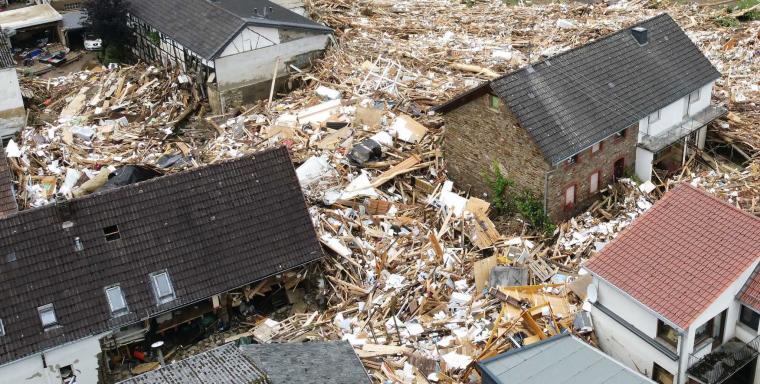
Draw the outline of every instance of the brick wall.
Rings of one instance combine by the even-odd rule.
[[[622,158],[627,172],[634,170],[638,130],[637,124],[626,129],[625,138],[609,138],[603,141],[600,150],[592,155],[590,148],[578,155],[577,163],[572,164],[563,163],[554,168],[550,173],[549,177],[548,210],[552,219],[556,222],[567,218],[585,209],[593,203],[598,196],[598,193],[590,193],[591,175],[599,171],[599,183],[598,190],[603,189],[613,181],[613,169],[615,161]],[[565,191],[571,184],[575,186],[575,203],[572,209],[565,209]]]
[[[502,101],[498,111],[489,107],[489,95],[485,94],[445,114],[444,153],[448,174],[460,189],[470,188],[473,195],[481,196],[490,192],[483,175],[489,172],[495,160],[507,178],[514,180],[519,187],[530,189],[539,196],[543,195],[545,173],[549,170],[549,164],[545,161],[541,152],[524,129],[519,126],[511,112]]]
[[[614,161],[623,158],[626,170],[634,168],[638,128],[637,124],[628,128],[623,139],[610,138],[604,141],[600,150],[592,155],[590,149],[580,154],[575,164],[562,164],[552,168],[545,160],[542,153],[527,132],[520,127],[511,111],[501,102],[498,112],[489,106],[489,94],[485,94],[444,114],[445,126],[443,147],[448,175],[460,189],[466,190],[470,188],[471,194],[488,198],[489,188],[483,177],[495,161],[501,168],[503,173],[519,187],[531,190],[538,196],[543,197],[546,173],[549,172],[548,182],[547,211],[552,220],[556,222],[566,219],[588,207],[597,197],[598,193],[590,193],[590,181],[592,173],[599,172],[598,190],[603,189],[612,182]],[[565,208],[565,190],[571,185],[575,185],[575,203],[571,209]]]

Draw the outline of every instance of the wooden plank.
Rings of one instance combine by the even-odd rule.
[[[494,255],[487,258],[476,261],[473,265],[473,276],[475,281],[476,291],[480,292],[484,289],[487,284],[489,280],[491,270],[497,265],[498,256]]]

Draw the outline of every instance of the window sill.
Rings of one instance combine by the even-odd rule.
[[[756,329],[754,329],[750,326],[741,322],[742,321],[737,321],[737,326],[739,326],[743,330],[749,333],[754,337],[754,336],[758,334],[758,330]]]
[[[712,345],[715,339],[711,337],[698,342],[695,342],[695,346],[693,349],[692,354],[696,354],[704,349],[708,346]]]

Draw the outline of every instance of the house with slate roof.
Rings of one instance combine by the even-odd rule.
[[[564,333],[520,348],[516,348],[477,363],[477,368],[481,375],[483,384],[533,384],[537,383],[570,384],[580,383],[587,384],[652,384],[653,382],[639,373],[613,359],[570,333]]]
[[[704,383],[760,383],[757,360],[760,341],[758,330],[760,317],[760,219],[724,202],[689,184],[679,184],[602,249],[585,267],[593,277],[589,290],[589,300],[593,302],[591,314],[601,349],[623,363],[660,383]]]
[[[449,175],[461,186],[470,186],[475,193],[487,195],[490,191],[484,177],[495,165],[520,188],[526,189],[542,199],[547,214],[554,220],[564,219],[587,207],[604,187],[615,179],[634,174],[643,180],[649,180],[655,168],[667,171],[682,165],[691,151],[704,145],[707,124],[725,113],[725,109],[711,104],[712,87],[720,74],[670,16],[663,14],[577,48],[562,53],[485,83],[435,108],[445,119],[444,148]]]
[[[322,342],[255,344],[236,346],[233,342],[162,367],[156,370],[122,381],[116,384],[196,384],[219,383],[266,384],[370,384],[371,380],[351,345],[346,341],[328,341]]]
[[[332,30],[273,2],[266,0],[129,0],[129,24],[136,34],[136,42],[132,52],[145,61],[177,66],[192,76],[198,75],[207,85],[209,99],[214,111],[269,97],[272,80],[276,76],[278,87],[285,84],[288,75],[294,71],[308,69],[313,59],[325,49]]]
[[[322,252],[287,149],[277,148],[172,175],[163,176],[70,200],[59,200],[54,204],[19,212],[0,219],[0,308],[0,383],[21,383],[38,384],[61,383],[63,377],[75,375],[77,384],[96,384],[99,377],[99,356],[111,335],[133,326],[150,324],[150,334],[160,334],[172,324],[180,325],[211,310],[214,301],[230,304],[213,298],[319,259]]]
[[[24,107],[22,95],[17,74],[15,68],[16,64],[12,54],[10,42],[4,33],[0,29],[0,139],[11,136],[20,130],[24,125],[26,121],[26,111]]]

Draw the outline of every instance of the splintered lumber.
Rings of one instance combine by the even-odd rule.
[[[410,157],[392,167],[385,172],[381,174],[370,184],[374,187],[378,187],[400,175],[408,172],[412,171],[414,166],[418,164],[420,160],[419,156],[415,155],[411,155]]]

